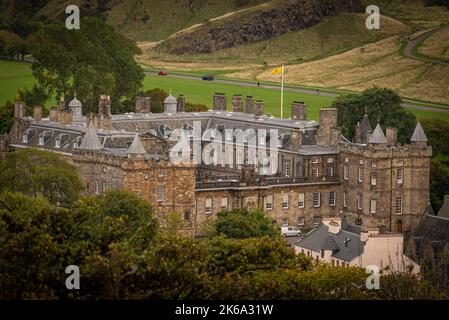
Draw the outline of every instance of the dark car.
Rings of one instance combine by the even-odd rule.
[[[205,75],[201,78],[204,80],[209,81],[213,81],[214,79],[215,78],[211,75]]]
[[[166,76],[169,74],[165,71],[161,71],[157,74],[159,75],[162,76]]]

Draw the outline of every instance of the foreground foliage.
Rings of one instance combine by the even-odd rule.
[[[440,298],[439,292],[425,282],[409,274],[382,276],[380,290],[367,290],[365,286],[366,275],[363,269],[355,268],[337,268],[316,263],[303,255],[296,255],[280,238],[274,239],[266,236],[241,239],[220,236],[198,239],[180,237],[168,229],[160,229],[149,205],[132,193],[113,191],[100,196],[80,198],[71,208],[56,207],[41,197],[33,198],[17,193],[0,193],[0,299],[274,299],[425,299]],[[71,264],[79,266],[81,275],[81,290],[67,290],[65,286],[65,268]]]

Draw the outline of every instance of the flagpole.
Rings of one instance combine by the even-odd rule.
[[[281,75],[281,118],[283,118],[283,104],[284,88],[284,64],[282,64]]]

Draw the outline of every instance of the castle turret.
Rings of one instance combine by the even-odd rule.
[[[98,138],[95,127],[91,124],[88,129],[83,138],[79,147],[80,150],[95,151],[102,150],[103,148]]]
[[[82,117],[83,116],[82,111],[82,104],[77,98],[76,94],[75,92],[74,97],[69,103],[69,108],[72,112],[74,120],[80,120]]]
[[[369,142],[371,144],[387,144],[387,140],[379,123],[378,123],[373,133],[370,137]]]
[[[164,103],[164,112],[167,113],[176,113],[177,111],[177,99],[173,96],[170,94],[169,96],[165,98]]]
[[[422,127],[420,123],[418,122],[416,126],[413,134],[411,138],[411,141],[412,145],[424,146],[428,146],[427,145],[428,140]]]

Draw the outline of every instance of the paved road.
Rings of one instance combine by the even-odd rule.
[[[415,39],[411,40],[406,40],[407,44],[404,49],[403,52],[407,57],[425,62],[439,64],[447,64],[449,63],[445,62],[440,59],[433,59],[429,57],[424,57],[416,56],[414,53],[414,49],[422,43],[428,38],[441,29],[442,28],[436,28],[428,31],[422,34]]]
[[[340,95],[336,93],[320,92],[319,90],[290,87],[288,85],[283,87],[286,92],[301,93],[306,94],[317,95],[334,98]],[[402,106],[407,109],[412,109],[428,111],[445,113],[449,114],[449,109],[443,109],[435,107],[417,105],[410,103],[403,103]],[[212,82],[234,85],[245,87],[258,87],[257,83],[253,82],[247,82],[235,80],[216,79]],[[169,74],[168,77],[184,79],[189,80],[193,80],[204,81],[201,76],[187,75],[173,74]],[[260,88],[270,89],[280,91],[280,86],[261,82],[260,84]],[[155,73],[148,72],[148,74],[153,74]]]

